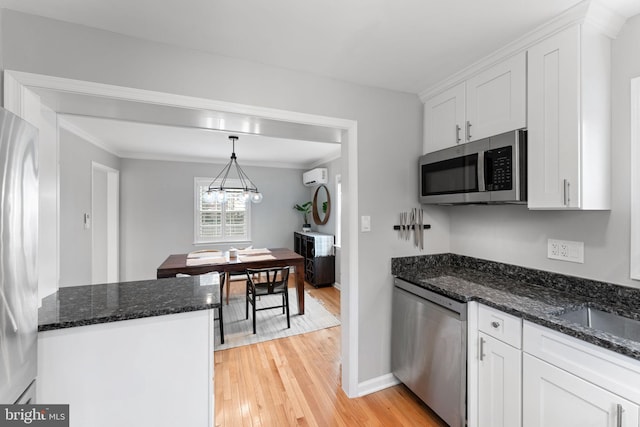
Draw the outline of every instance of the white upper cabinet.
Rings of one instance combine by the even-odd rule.
[[[468,142],[500,134],[512,130],[524,128],[527,126],[526,107],[526,53],[522,52],[467,80],[466,85],[466,141]]]
[[[583,24],[573,26],[538,43],[528,50],[528,205],[530,209],[569,209],[602,210],[610,208],[610,83],[610,40],[587,25]]]
[[[423,153],[431,152],[450,147],[465,141],[464,129],[465,123],[465,85],[464,82],[439,94],[425,102],[424,107],[424,140]]]
[[[424,112],[424,139],[423,154],[454,146],[458,144],[477,140],[509,131],[526,127],[526,53],[522,52],[472,76],[468,79],[426,100]]]

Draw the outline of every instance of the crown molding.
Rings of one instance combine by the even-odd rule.
[[[615,12],[599,1],[594,1],[592,0],[589,6],[585,19],[585,23],[592,26],[611,39],[616,39],[622,27],[626,21],[626,17],[624,17]]]
[[[311,169],[327,164],[342,157],[342,153],[339,153],[334,155],[328,156],[326,157],[316,161],[309,165],[307,167]]]
[[[573,25],[586,23],[592,26],[611,39],[615,38],[624,24],[626,19],[595,0],[584,0],[576,5],[519,38],[479,60],[437,84],[422,91],[418,95],[422,102],[466,80],[471,76],[487,69],[509,58],[526,50],[538,42],[555,34]]]
[[[84,130],[69,121],[64,115],[58,114],[58,124],[61,129],[64,129],[74,134],[80,138],[105,151],[117,157],[123,157],[121,153],[116,150],[112,147],[107,142]]]

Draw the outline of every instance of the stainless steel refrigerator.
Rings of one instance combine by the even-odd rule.
[[[37,301],[38,195],[37,131],[35,127],[0,107],[0,404],[28,403],[34,395],[37,357]]]

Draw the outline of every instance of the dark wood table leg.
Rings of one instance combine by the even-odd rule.
[[[230,278],[231,277],[229,272],[225,272],[225,278],[227,286],[226,295],[226,305],[229,305],[229,299],[230,287],[231,283]],[[222,301],[221,302],[222,304]]]
[[[299,310],[298,314],[303,315],[305,311],[304,292],[304,263],[300,262],[295,264],[296,282],[296,293]]]

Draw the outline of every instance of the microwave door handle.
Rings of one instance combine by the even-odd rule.
[[[478,189],[481,193],[485,191],[485,175],[484,171],[485,167],[485,151],[481,151],[479,152],[478,153],[478,164],[477,168],[478,182]]]

